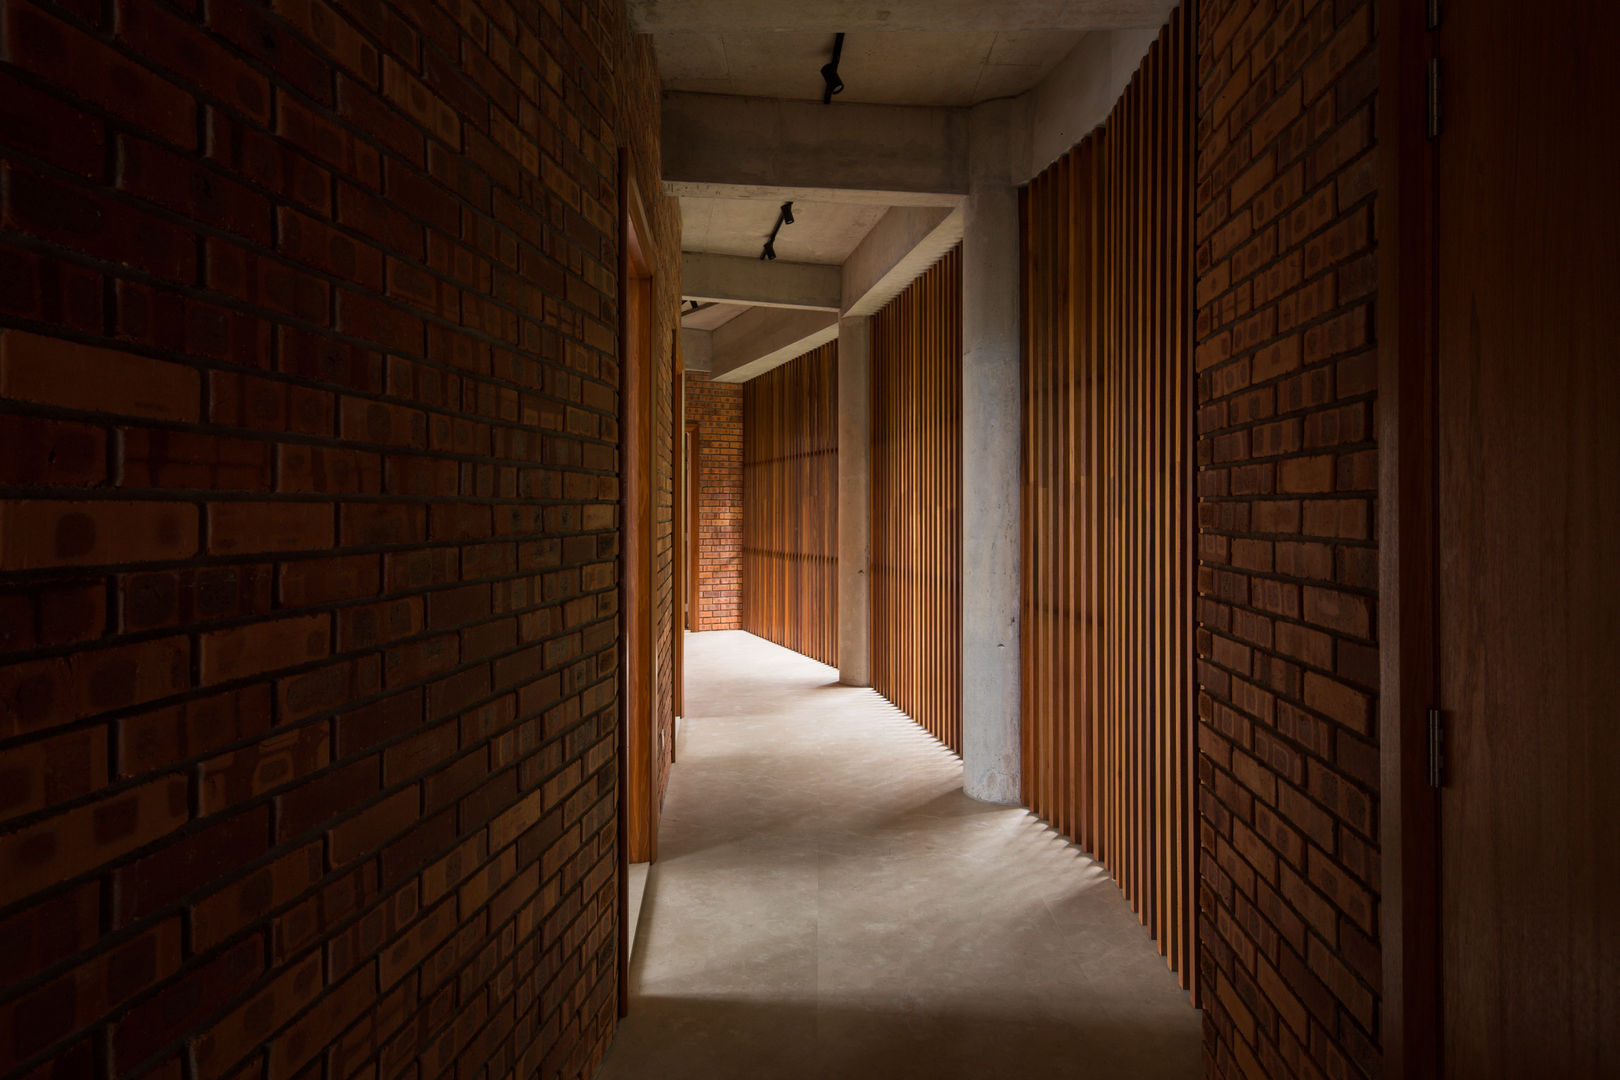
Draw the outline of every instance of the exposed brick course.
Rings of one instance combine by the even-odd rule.
[[[669,724],[672,339],[678,296],[678,215],[658,194],[658,85],[649,42],[631,37],[619,1],[295,0],[0,2],[0,832],[0,1075],[170,1078],[586,1076],[614,1032],[618,521],[618,149],[630,145],[660,268],[656,306],[660,723]]]
[[[1371,0],[1203,0],[1198,15],[1197,316],[1198,427],[1201,882],[1201,986],[1205,1010],[1206,1073],[1211,1077],[1315,1078],[1380,1075],[1376,698],[1377,684],[1373,334],[1376,55]]]
[[[699,479],[698,584],[701,603],[698,630],[741,629],[742,519],[742,391],[739,385],[715,382],[699,372],[686,375],[686,405],[688,421],[699,425],[701,472]]]

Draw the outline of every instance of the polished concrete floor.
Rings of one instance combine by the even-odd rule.
[[[631,962],[631,1010],[599,1075],[603,1080],[706,1078],[1191,1078],[1200,1075],[1199,1017],[1109,877],[1089,858],[1026,811],[982,805],[961,794],[961,762],[874,692],[838,686],[835,670],[739,631],[688,635],[687,709]]]
[[[650,862],[630,863],[628,870],[628,933],[633,946],[637,939],[637,929],[641,910],[645,896],[645,892],[650,873]]]

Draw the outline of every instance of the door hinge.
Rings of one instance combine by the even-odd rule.
[[[1431,139],[1437,138],[1441,131],[1440,96],[1440,62],[1438,58],[1434,58],[1429,61],[1427,72],[1427,136]]]
[[[1443,787],[1444,779],[1444,728],[1442,711],[1436,708],[1428,711],[1428,742],[1429,780],[1432,788],[1439,789]]]
[[[1427,7],[1427,29],[1431,31],[1438,29],[1440,22],[1440,16],[1441,0],[1428,0]]]

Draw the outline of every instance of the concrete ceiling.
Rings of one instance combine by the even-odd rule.
[[[628,0],[631,23],[636,32],[657,34],[678,32],[725,33],[841,31],[852,34],[863,31],[1064,31],[1160,26],[1176,0],[887,0],[876,5],[865,0],[718,0]]]
[[[917,162],[931,162],[962,139],[966,121],[961,109],[1028,92],[1095,44],[1118,36],[1097,31],[1160,27],[1177,0],[885,0],[880,4],[830,0],[627,0],[633,29],[651,36],[665,97],[666,169],[675,149],[695,155],[717,143],[748,164],[717,178],[699,170],[666,177],[666,193],[680,195],[683,249],[697,298],[719,302],[681,318],[690,366],[739,382],[795,355],[810,335],[819,343],[837,328],[824,295],[879,304],[934,259],[960,237],[960,213],[951,210],[962,177],[918,174]],[[795,224],[781,227],[775,242],[778,272],[756,271],[758,257],[785,198],[794,198]],[[783,188],[774,169],[783,161],[757,133],[773,134],[785,159],[809,147],[814,166],[794,172],[796,188]],[[846,33],[838,69],[846,88],[824,109],[821,67],[829,61],[837,32]],[[882,175],[868,198],[852,196],[849,183],[816,183],[840,167]],[[698,115],[671,148],[671,114],[687,116],[676,103]],[[829,291],[822,267],[841,267]],[[897,109],[892,106],[931,107],[931,112]]]
[[[681,197],[682,250],[757,258],[777,219],[781,203],[775,200]],[[841,265],[884,213],[885,207],[855,204],[794,202],[795,224],[782,226],[773,245],[780,261]]]
[[[873,33],[849,33],[842,50],[839,71],[846,88],[833,102],[964,107],[1021,93],[1038,83],[1080,40],[1082,33],[1061,31]],[[653,39],[663,86],[670,90],[820,102],[825,85],[818,71],[831,57],[835,35],[825,32],[754,33],[657,33]]]

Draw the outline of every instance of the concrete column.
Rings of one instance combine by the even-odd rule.
[[[973,798],[992,803],[1017,804],[1020,792],[1020,482],[1021,412],[1020,389],[1020,277],[1017,192],[1010,169],[1027,158],[1027,120],[1014,102],[998,101],[974,108],[970,124],[970,180],[963,236],[963,502],[962,663],[964,791]]]
[[[839,418],[838,489],[838,647],[840,683],[853,686],[870,686],[870,434],[869,317],[842,317],[838,327],[838,394]]]

